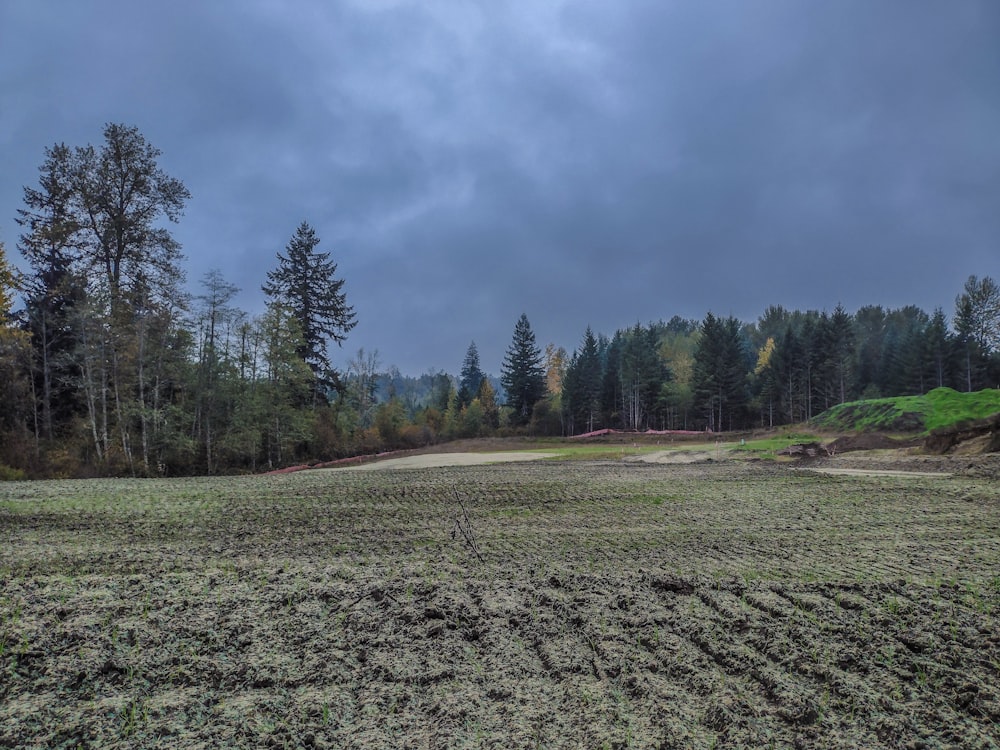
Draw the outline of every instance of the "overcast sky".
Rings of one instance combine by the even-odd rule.
[[[302,219],[310,222],[335,261],[360,322],[333,360],[341,366],[362,346],[407,373],[458,369],[470,341],[476,340],[484,369],[496,374],[520,313],[527,313],[539,343],[576,348],[588,323],[599,332],[676,315],[700,319],[709,311],[753,322],[770,303],[801,309],[913,304],[950,313],[968,275],[1000,277],[1000,3],[995,0],[580,0],[294,0],[2,0],[0,12],[0,237],[14,261],[24,185],[35,186],[46,146],[99,144],[107,121],[134,125],[163,153],[159,164],[193,194],[174,236],[183,244],[190,287],[214,267],[243,289],[237,302],[250,313],[263,311],[262,281]]]

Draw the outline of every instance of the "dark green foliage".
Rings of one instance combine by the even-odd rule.
[[[941,308],[936,308],[924,332],[921,341],[921,364],[924,382],[932,388],[942,387],[949,383],[954,382],[954,342],[949,334],[947,320]]]
[[[61,437],[83,417],[94,461],[106,471],[150,472],[160,462],[160,448],[168,435],[179,430],[176,405],[178,364],[185,361],[187,337],[178,334],[179,317],[187,301],[181,289],[180,248],[162,222],[177,222],[190,195],[182,182],[165,174],[156,162],[160,154],[135,127],[109,123],[103,130],[104,142],[99,150],[90,145],[72,150],[61,143],[47,150],[37,188],[24,188],[25,208],[20,210],[18,221],[25,230],[20,239],[21,250],[32,269],[26,292],[26,324],[31,334],[33,382],[40,397],[34,419],[36,439]]]
[[[78,391],[72,384],[73,370],[72,354],[76,347],[75,335],[70,322],[70,311],[85,297],[85,283],[79,268],[74,269],[79,260],[80,242],[80,219],[76,210],[72,171],[72,151],[63,143],[45,151],[47,158],[40,168],[39,189],[24,187],[24,200],[26,207],[18,210],[18,222],[26,231],[20,235],[19,249],[32,269],[24,290],[26,324],[31,337],[32,373],[37,404],[36,436],[51,440],[66,429],[73,417],[81,413],[83,408]]]
[[[431,442],[447,437],[489,435],[503,423],[545,434],[581,433],[602,427],[724,430],[805,421],[841,402],[885,396],[916,396],[935,388],[934,413],[898,400],[828,411],[846,422],[899,430],[942,417],[942,386],[965,391],[1000,386],[1000,289],[992,279],[971,276],[956,299],[953,327],[941,309],[863,307],[852,315],[839,305],[831,313],[769,306],[753,326],[709,315],[701,322],[680,318],[618,330],[612,339],[588,329],[571,359],[555,342],[542,355],[525,315],[518,320],[499,383],[483,376],[475,343],[470,344],[458,380],[443,372],[408,379],[393,368],[381,371],[376,352],[360,354],[342,378],[330,364],[329,342],[342,343],[356,322],[335,267],[308,223],[301,223],[262,286],[268,298],[267,314],[254,320],[230,305],[236,290],[217,273],[208,274],[192,315],[183,287],[180,248],[165,227],[179,219],[189,195],[183,184],[159,169],[159,152],[133,127],[109,123],[99,147],[72,148],[60,143],[46,150],[37,186],[25,188],[18,245],[28,269],[23,278],[0,263],[0,462],[30,474],[177,474],[239,471]],[[501,384],[506,392],[506,408],[497,408]],[[19,291],[25,306],[12,308]]]
[[[579,351],[573,353],[567,371],[563,389],[563,406],[569,434],[590,432],[600,427],[600,403],[603,366],[598,346],[598,340],[588,325]]]
[[[474,340],[470,345],[464,358],[460,376],[458,393],[460,406],[467,406],[479,393],[480,386],[485,376],[480,367],[480,362],[477,348]]]
[[[615,401],[611,407],[611,412],[617,416],[617,421],[623,429],[636,430],[662,427],[661,417],[664,405],[661,401],[664,386],[670,379],[670,372],[658,353],[660,326],[652,325],[645,327],[637,324],[632,329],[617,332],[610,349],[605,379],[608,384],[604,393],[614,395]]]
[[[346,303],[346,294],[343,290],[344,280],[336,277],[337,264],[330,260],[329,252],[320,252],[316,249],[320,241],[312,227],[306,222],[302,222],[287,245],[287,255],[277,254],[278,267],[267,272],[267,281],[261,286],[271,304],[283,305],[298,323],[301,333],[301,342],[297,349],[298,356],[307,363],[317,378],[313,398],[322,397],[336,382],[328,353],[328,344],[332,341],[340,345],[356,324],[354,309]]]
[[[828,385],[828,392],[832,391],[833,397],[838,404],[847,400],[848,389],[853,372],[855,339],[855,332],[852,318],[842,306],[838,304],[829,320],[827,331],[825,366]]]
[[[526,425],[530,420],[533,407],[544,395],[546,391],[541,351],[538,346],[526,315],[522,314],[515,326],[513,337],[502,364],[501,382],[506,393],[506,402],[511,411],[512,422],[516,425]]]
[[[728,430],[744,426],[747,420],[747,409],[749,400],[748,383],[748,351],[743,338],[739,321],[733,317],[725,319],[717,318],[709,312],[702,324],[701,335],[694,357],[694,382],[696,401],[705,415],[707,427],[713,431]]]
[[[989,276],[980,280],[975,276],[970,276],[964,286],[964,291],[955,299],[956,309],[954,323],[963,389],[969,391],[996,385],[994,374],[997,362],[991,356],[1000,346],[1000,287]]]

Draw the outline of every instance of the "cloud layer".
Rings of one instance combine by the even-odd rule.
[[[250,311],[262,308],[260,283],[300,221],[309,220],[337,262],[359,321],[341,358],[361,345],[413,374],[437,367],[456,372],[470,340],[477,342],[485,369],[496,372],[518,316],[526,311],[540,341],[575,347],[588,324],[607,333],[640,320],[719,313],[753,321],[769,304],[818,309],[874,303],[949,308],[968,274],[1000,276],[1000,6],[988,0],[946,4],[858,0],[819,4],[785,0],[696,2],[429,2],[421,0],[334,2],[160,2],[15,0],[0,7],[0,148],[6,168],[0,186],[0,238],[13,250],[22,185],[34,185],[45,146],[96,143],[105,121],[133,123],[163,152],[162,167],[186,183],[193,196],[175,236],[184,244],[191,286],[213,266],[245,290],[239,301]]]

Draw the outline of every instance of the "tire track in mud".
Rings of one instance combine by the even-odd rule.
[[[191,499],[142,501],[35,513],[21,529],[12,510],[0,518],[9,545],[0,552],[8,576],[0,593],[0,670],[15,678],[0,682],[0,745],[142,745],[166,737],[178,744],[340,747],[627,746],[669,747],[942,745],[991,747],[1000,717],[1000,595],[997,509],[970,479],[936,483],[931,497],[916,497],[912,480],[861,481],[787,475],[771,467],[571,465],[531,465],[360,476],[268,477],[269,493],[255,499],[244,480],[221,484],[216,504]],[[461,537],[452,538],[459,493],[485,560],[478,561]],[[58,545],[44,547],[48,529]]]

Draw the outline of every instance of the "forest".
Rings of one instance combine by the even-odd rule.
[[[948,309],[867,305],[857,310],[803,311],[769,305],[754,322],[707,313],[701,321],[674,317],[605,334],[586,327],[574,348],[537,342],[526,314],[517,319],[498,379],[482,371],[475,341],[469,344],[460,373],[431,372],[416,378],[382,366],[377,352],[360,349],[340,369],[331,362],[329,346],[346,342],[357,320],[332,257],[307,221],[299,226],[262,281],[266,311],[252,316],[232,304],[238,289],[215,270],[198,281],[195,294],[187,291],[181,250],[170,231],[191,196],[181,181],[162,172],[158,152],[135,127],[108,123],[100,146],[46,148],[37,186],[25,186],[17,248],[28,270],[19,272],[0,243],[0,478],[182,475],[257,472],[295,464],[488,435],[575,435],[600,429],[732,431],[805,422],[833,405],[862,398],[917,394],[942,386],[968,391],[1000,386],[1000,288],[991,277],[970,276]]]

